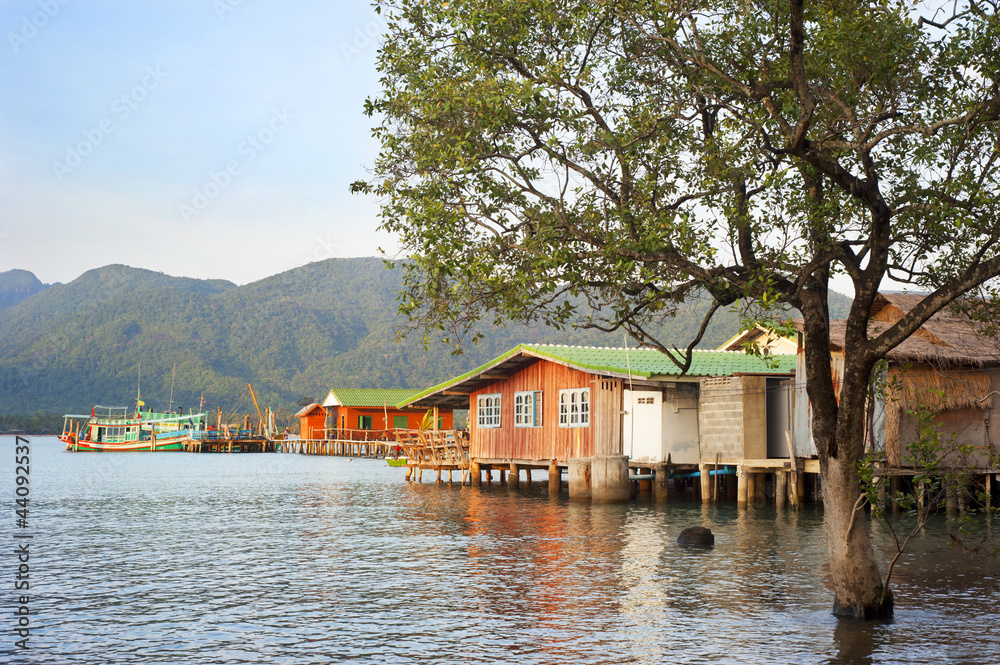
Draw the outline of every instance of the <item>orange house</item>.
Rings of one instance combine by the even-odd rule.
[[[352,439],[373,437],[378,438],[396,429],[419,429],[427,413],[427,408],[396,408],[396,404],[407,401],[422,391],[405,389],[360,389],[338,388],[330,391],[322,406],[330,418],[330,438]],[[439,409],[437,429],[453,429],[453,415],[451,409]]]
[[[301,438],[306,439],[319,439],[326,438],[325,433],[326,423],[326,412],[322,406],[316,403],[312,403],[299,411],[295,416],[299,418],[300,426],[299,430]]]

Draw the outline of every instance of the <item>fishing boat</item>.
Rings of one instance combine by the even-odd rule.
[[[66,445],[66,451],[129,451],[142,452],[183,450],[185,442],[190,441],[206,429],[207,418],[205,413],[189,414],[168,412],[164,413],[140,410],[139,406],[129,415],[130,407],[115,407],[95,406],[90,415],[67,414],[64,418],[63,432],[59,437]]]

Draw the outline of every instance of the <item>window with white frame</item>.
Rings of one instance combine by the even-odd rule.
[[[477,423],[479,428],[499,428],[501,421],[501,394],[484,394],[477,397]]]
[[[590,423],[590,388],[580,388],[580,389],[559,390],[559,427],[588,427]]]
[[[515,392],[514,401],[515,427],[542,427],[542,391]]]

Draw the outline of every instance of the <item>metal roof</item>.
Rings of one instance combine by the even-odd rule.
[[[309,413],[318,408],[322,409],[321,405],[314,402],[304,407],[298,412],[293,416],[298,418],[307,416]]]
[[[795,370],[795,355],[773,355],[768,359],[742,352],[695,350],[689,371],[682,376],[678,367],[669,357],[657,350],[645,348],[628,349],[623,348],[523,344],[477,368],[436,386],[417,392],[410,399],[398,402],[396,406],[448,406],[452,408],[468,408],[468,395],[482,385],[512,375],[524,367],[540,360],[556,362],[588,373],[620,377],[631,377],[652,381],[674,381],[707,376],[727,376],[740,374],[791,375]]]
[[[348,388],[336,388],[331,390],[324,404],[328,406],[365,407],[375,407],[394,406],[399,403],[408,401],[422,390],[417,389],[370,389]],[[336,400],[336,404],[329,404],[330,394]]]

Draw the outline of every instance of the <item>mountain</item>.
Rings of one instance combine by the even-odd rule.
[[[521,342],[621,346],[623,335],[516,325],[488,330],[485,339],[457,357],[443,344],[431,343],[426,350],[418,333],[396,343],[397,330],[406,323],[397,314],[396,293],[401,286],[402,272],[386,269],[377,257],[319,261],[245,286],[223,281],[184,278],[118,265],[91,270],[69,284],[51,286],[6,309],[0,320],[0,414],[27,414],[41,410],[81,412],[96,404],[125,405],[134,400],[137,378],[145,402],[156,409],[168,406],[173,375],[173,405],[196,406],[203,393],[208,408],[254,410],[244,391],[248,382],[253,384],[259,404],[293,410],[302,398],[322,399],[331,386],[420,388],[432,385],[477,366]],[[706,335],[703,346],[716,346],[739,330],[737,313],[720,312]],[[692,338],[700,319],[687,315],[666,323],[660,337],[682,345]]]
[[[29,271],[16,269],[0,273],[0,310],[16,305],[33,295],[45,289],[49,286],[39,281],[35,275]]]

